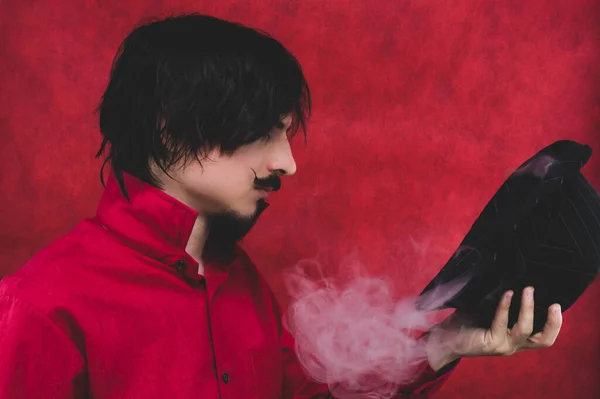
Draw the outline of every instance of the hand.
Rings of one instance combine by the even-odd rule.
[[[557,338],[562,324],[562,315],[560,305],[556,303],[549,308],[547,321],[542,332],[532,335],[533,328],[534,310],[533,287],[528,287],[523,292],[523,297],[518,320],[512,329],[508,329],[509,310],[513,293],[510,291],[506,292],[498,306],[494,320],[490,329],[472,328],[467,325],[464,318],[458,313],[454,313],[431,331],[428,337],[427,349],[429,361],[432,369],[437,371],[447,364],[461,357],[492,356],[508,356],[524,350],[546,348],[552,346]]]

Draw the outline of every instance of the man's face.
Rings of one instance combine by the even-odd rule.
[[[282,120],[282,127],[272,129],[270,138],[258,141],[238,149],[231,155],[223,155],[216,151],[211,152],[208,157],[200,162],[189,162],[186,166],[169,173],[174,179],[162,179],[165,191],[208,218],[225,214],[245,220],[254,219],[270,192],[279,189],[279,175],[293,175],[296,171],[296,165],[292,153],[287,133],[292,118],[288,116]]]

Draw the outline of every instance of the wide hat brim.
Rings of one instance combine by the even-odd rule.
[[[542,330],[547,318],[548,306],[558,302],[564,311],[570,308],[596,278],[600,270],[600,195],[580,172],[591,156],[592,148],[573,141],[562,140],[554,143],[543,149],[525,162],[505,181],[478,217],[452,257],[421,293],[423,298],[437,288],[467,278],[469,282],[453,297],[435,309],[454,308],[470,318],[474,325],[489,329],[494,318],[497,306],[504,292],[511,289],[515,292],[510,309],[509,328],[517,321],[521,302],[521,291],[528,286],[535,286],[534,332]]]

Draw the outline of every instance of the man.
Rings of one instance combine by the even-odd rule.
[[[95,217],[82,221],[75,229],[34,256],[22,269],[0,282],[0,397],[4,399],[71,398],[119,399],[142,398],[226,398],[230,399],[329,398],[327,387],[308,380],[294,355],[292,338],[282,326],[280,311],[267,285],[237,243],[248,232],[267,205],[268,192],[280,189],[280,177],[294,175],[296,168],[288,140],[299,130],[304,131],[310,111],[310,92],[298,62],[285,48],[267,35],[239,25],[202,15],[187,15],[148,23],[135,29],[122,44],[99,108],[100,129],[104,138],[99,154],[106,154],[112,170]],[[398,397],[423,397],[437,390],[461,356],[507,355],[524,349],[546,347],[553,343],[561,326],[561,312],[551,312],[545,332],[531,337],[533,297],[526,295],[519,323],[510,331],[506,328],[509,296],[500,305],[494,327],[488,331],[469,329],[448,319],[449,329],[436,328],[427,338],[448,344],[448,353],[431,353],[429,364],[414,384],[399,390]]]

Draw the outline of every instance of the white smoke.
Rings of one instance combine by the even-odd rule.
[[[393,397],[400,386],[413,382],[422,371],[428,360],[427,348],[423,340],[418,339],[421,333],[433,327],[437,323],[429,309],[434,309],[455,296],[466,284],[466,280],[439,287],[424,297],[419,297],[420,311],[416,306],[417,296],[399,300],[395,299],[391,282],[385,279],[366,276],[357,267],[347,283],[324,277],[316,280],[307,277],[306,268],[310,263],[305,262],[284,273],[284,282],[292,300],[285,319],[286,327],[295,338],[297,356],[308,375],[318,382],[327,383],[333,395],[340,399],[368,398],[381,399]]]

